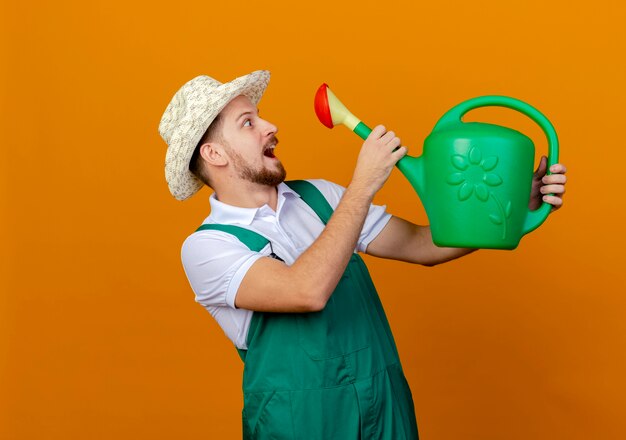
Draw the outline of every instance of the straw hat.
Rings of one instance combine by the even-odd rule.
[[[197,192],[204,184],[189,171],[189,164],[196,146],[211,123],[227,104],[233,99],[240,95],[246,95],[256,106],[262,96],[270,79],[270,71],[260,70],[237,78],[230,82],[224,84],[206,75],[199,76],[184,84],[176,93],[167,107],[161,119],[159,126],[159,133],[168,145],[165,164],[165,177],[172,195],[179,200],[185,200]]]

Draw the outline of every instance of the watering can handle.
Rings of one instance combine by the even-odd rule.
[[[517,99],[505,96],[492,95],[488,96],[482,96],[468,100],[454,107],[444,114],[434,127],[433,131],[461,123],[462,117],[469,111],[482,107],[497,106],[509,108],[517,111],[529,117],[541,127],[548,139],[548,174],[550,174],[549,168],[558,162],[559,146],[557,134],[551,122],[540,112],[530,105]],[[534,230],[544,222],[550,213],[552,206],[544,201],[541,207],[533,212],[529,210],[523,227],[523,234],[526,234]]]

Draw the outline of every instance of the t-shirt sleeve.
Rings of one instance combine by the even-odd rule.
[[[386,210],[386,205],[377,205],[371,204],[366,219],[357,244],[357,250],[360,252],[365,252],[368,246],[378,235],[381,232],[392,217]],[[345,187],[326,180],[318,179],[313,179],[308,181],[316,186],[326,198],[334,210],[339,203],[346,189]]]
[[[184,270],[194,293],[196,301],[204,306],[222,307],[227,306],[235,308],[235,298],[240,285],[249,268],[263,255],[257,252],[252,251],[235,237],[229,234],[213,230],[206,230],[197,232],[189,236],[183,244],[181,251],[181,257]]]

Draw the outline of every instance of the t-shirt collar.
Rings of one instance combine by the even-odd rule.
[[[231,205],[222,202],[212,193],[209,199],[211,210],[210,218],[213,222],[223,224],[233,224],[250,225],[258,213],[263,207],[253,208],[244,208]],[[277,187],[278,192],[277,213],[279,212],[284,204],[283,201],[289,195],[301,197],[284,183],[280,183]]]

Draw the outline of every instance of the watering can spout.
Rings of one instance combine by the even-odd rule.
[[[330,89],[327,84],[323,83],[318,89],[316,93],[314,104],[315,111],[320,121],[327,127],[332,128],[337,125],[342,124],[365,140],[371,132],[371,129],[350,112],[347,108],[336,96]],[[422,157],[413,157],[407,155],[397,162],[397,167],[409,181],[414,189],[421,197],[424,193],[424,183],[423,162]]]
[[[424,192],[424,171],[423,167],[424,163],[422,157],[416,157],[405,155],[396,165],[409,182],[420,198],[423,198]]]

